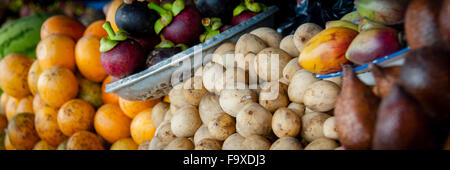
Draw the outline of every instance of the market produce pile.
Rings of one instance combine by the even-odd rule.
[[[353,150],[384,149],[450,149],[449,127],[450,123],[449,92],[450,23],[447,18],[450,14],[450,0],[429,1],[425,0],[356,0],[355,5],[357,9],[338,20],[327,22],[325,28],[313,23],[303,23],[293,34],[284,37],[272,28],[260,27],[240,36],[237,42],[225,42],[214,51],[211,62],[196,69],[192,77],[182,83],[176,84],[164,98],[142,101],[131,101],[112,93],[105,93],[105,85],[141,71],[191,46],[219,34],[226,25],[233,25],[239,15],[247,19],[264,10],[265,5],[246,0],[221,10],[210,10],[225,1],[198,1],[194,4],[180,0],[166,2],[150,1],[130,1],[115,0],[110,4],[106,14],[106,20],[99,20],[86,27],[77,20],[61,15],[31,18],[42,25],[39,29],[40,36],[36,49],[36,59],[28,55],[33,46],[26,50],[5,53],[0,63],[0,87],[5,92],[1,95],[0,134],[0,149],[16,150],[31,149],[90,150],[115,149],[134,150]],[[353,68],[393,53],[405,47],[410,49],[404,56],[405,61],[403,65],[386,67],[373,64],[368,65],[377,83],[372,86],[362,82]],[[314,75],[333,73],[343,71],[343,76],[318,80]],[[17,41],[7,36],[6,41]]]

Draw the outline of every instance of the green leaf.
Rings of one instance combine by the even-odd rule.
[[[175,0],[173,3],[172,8],[172,12],[174,16],[177,16],[185,7],[185,5],[184,0]]]
[[[233,16],[236,16],[240,14],[244,11],[247,10],[246,6],[245,5],[241,3],[241,4],[236,7],[233,11]]]
[[[111,40],[107,37],[103,37],[100,42],[100,46],[99,51],[103,53],[109,51],[115,47],[119,42],[117,41]]]

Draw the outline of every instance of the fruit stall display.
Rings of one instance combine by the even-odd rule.
[[[291,35],[283,36],[271,27],[259,27],[242,35],[234,42],[225,42],[216,48],[211,61],[196,69],[192,77],[181,83],[174,85],[165,97],[140,101],[132,101],[113,93],[105,93],[106,85],[142,71],[192,46],[205,41],[255,16],[268,8],[264,4],[249,0],[240,1],[226,0],[169,1],[113,0],[105,9],[105,19],[92,22],[86,26],[78,20],[65,15],[37,14],[21,18],[0,28],[0,85],[1,91],[0,150],[105,150],[295,150],[450,149],[449,127],[450,123],[448,68],[450,53],[450,0],[355,0],[356,11],[349,13],[338,20],[328,21],[324,27],[313,23],[302,23]],[[371,62],[403,49],[408,49],[399,58],[404,60],[403,64],[385,67]],[[354,68],[365,64],[375,80],[375,84],[367,84],[361,81]],[[331,74],[342,71],[342,75],[319,80],[316,75]],[[270,62],[273,55],[278,55],[278,66],[275,72]],[[221,3],[229,5],[223,8],[217,8]],[[257,85],[251,83],[257,79]]]

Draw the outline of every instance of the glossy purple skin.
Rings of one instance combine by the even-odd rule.
[[[234,26],[246,21],[247,20],[257,15],[258,13],[251,12],[249,11],[245,11],[238,15],[233,17],[232,20],[232,25]]]
[[[360,34],[353,40],[346,53],[346,58],[352,62],[356,64],[362,65],[368,63],[372,61],[393,53],[401,49],[398,42],[396,30],[390,28],[384,27],[382,28],[374,28],[360,32]]]
[[[135,38],[133,37],[132,39],[138,42],[141,46],[145,52],[146,54],[151,51],[154,50],[155,46],[160,43],[161,39],[157,36],[153,36],[151,37],[141,37]]]
[[[199,37],[203,30],[203,27],[201,23],[201,17],[199,12],[195,8],[188,6],[184,10],[174,17],[172,22],[167,26],[163,29],[162,33],[165,38],[177,44],[182,44],[193,45],[199,41]]]
[[[128,76],[132,74],[137,71],[139,71],[144,67],[146,57],[144,51],[137,41],[130,39],[121,42],[111,50],[101,54],[101,63],[105,71],[110,75],[114,77],[121,78]]]

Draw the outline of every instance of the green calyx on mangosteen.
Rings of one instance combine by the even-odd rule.
[[[155,31],[158,35],[163,29],[163,28],[170,24],[172,21],[174,16],[176,16],[185,8],[185,4],[183,0],[176,0],[172,3],[165,3],[162,7],[152,2],[147,7],[158,12],[161,17],[161,18],[157,20],[154,26]]]
[[[204,42],[210,38],[215,36],[221,33],[220,29],[222,26],[223,25],[220,18],[212,17],[214,18],[206,18],[202,19],[202,24],[204,27],[206,31],[202,34],[200,36],[200,42]]]
[[[119,42],[119,41],[123,41],[127,39],[128,38],[128,34],[126,31],[120,30],[118,32],[114,32],[111,26],[110,22],[106,21],[104,25],[103,23],[103,27],[106,31],[108,35],[102,38],[100,44],[101,42],[100,48],[100,52],[106,52],[114,48]]]

